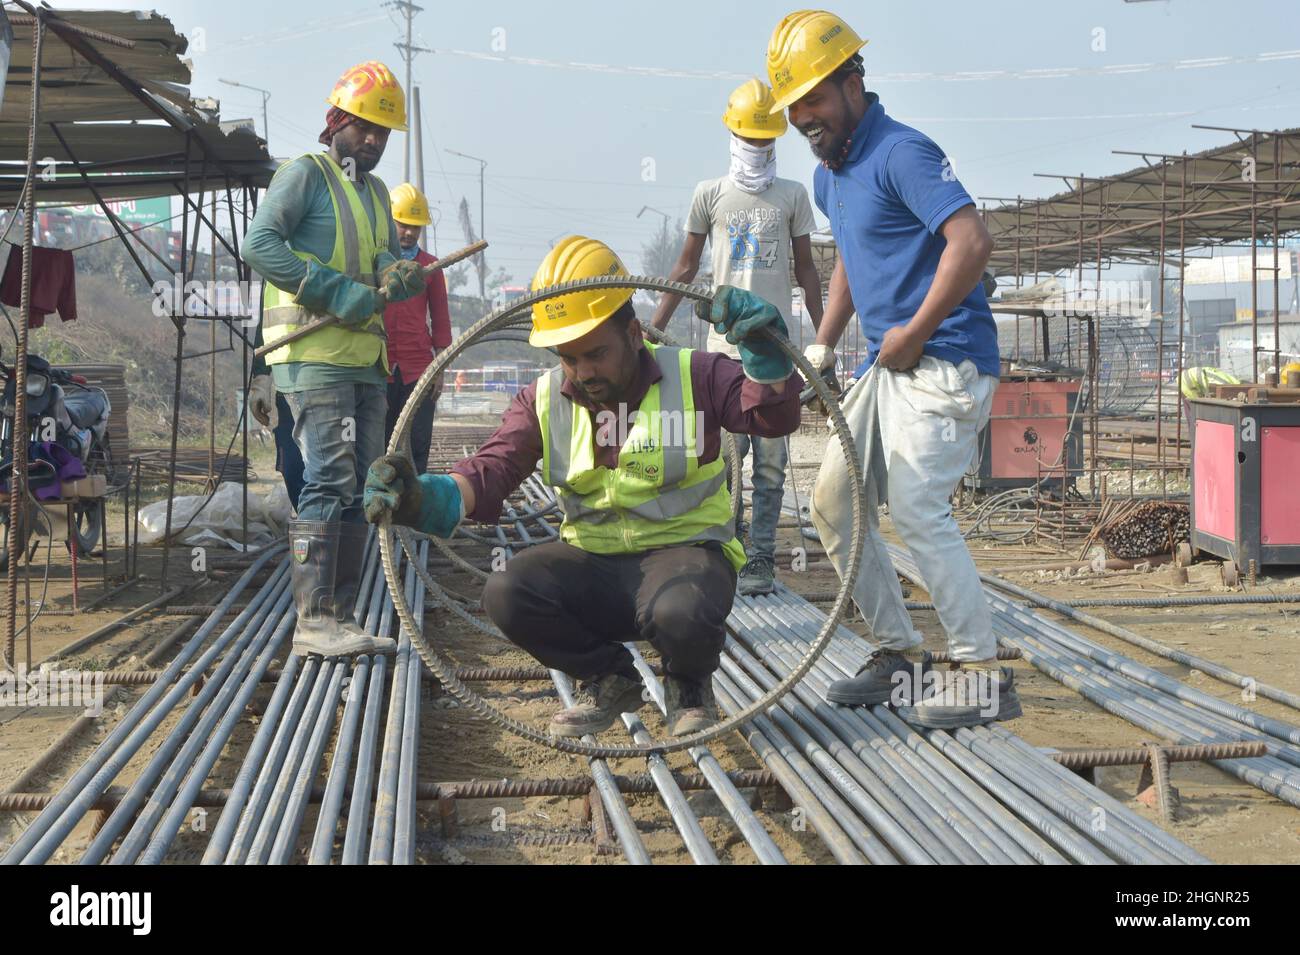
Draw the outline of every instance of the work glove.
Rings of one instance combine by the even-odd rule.
[[[359,324],[384,310],[385,302],[377,290],[355,281],[343,274],[309,259],[307,263],[307,274],[294,297],[294,302],[311,311],[335,316],[346,324]]]
[[[265,427],[272,429],[278,426],[278,414],[276,406],[276,391],[272,377],[268,374],[254,375],[248,389],[247,400],[249,411],[256,420]]]
[[[748,291],[725,285],[718,287],[710,304],[696,302],[696,315],[711,322],[715,330],[738,348],[746,377],[760,384],[771,384],[785,381],[792,371],[793,363],[780,346],[762,333],[762,329],[769,328],[783,338],[788,337],[787,329],[779,311],[776,307]]]
[[[836,361],[833,349],[826,345],[814,343],[805,349],[804,358],[818,373],[831,392],[838,398],[843,393],[838,377],[835,372]],[[829,409],[810,382],[800,394],[800,404],[825,417],[829,417]]]
[[[420,294],[426,290],[427,280],[422,271],[423,267],[416,260],[396,259],[390,263],[379,268],[378,277],[378,285],[388,303],[400,302]]]
[[[448,475],[416,475],[413,463],[405,455],[386,455],[373,462],[368,470],[363,495],[363,506],[366,520],[377,525],[388,519],[393,524],[411,527],[423,533],[445,538],[450,537],[463,516],[461,493],[455,481]]]

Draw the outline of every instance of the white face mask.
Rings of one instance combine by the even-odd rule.
[[[731,180],[741,190],[751,193],[763,192],[774,180],[776,171],[775,144],[774,139],[762,146],[753,146],[733,134],[730,138],[730,151],[731,155],[729,174]]]

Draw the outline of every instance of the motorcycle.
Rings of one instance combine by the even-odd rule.
[[[111,485],[117,476],[107,429],[111,407],[107,394],[100,388],[89,386],[84,378],[52,367],[41,356],[29,355],[27,359],[25,425],[22,431],[29,443],[28,466],[28,499],[20,502],[18,528],[10,527],[10,507],[0,505],[0,570],[7,568],[10,553],[25,554],[33,532],[39,528],[47,537],[52,535],[49,517],[35,499],[35,490],[48,485],[58,485],[65,473],[83,470],[86,476],[103,475]],[[0,364],[6,378],[0,402],[0,479],[7,485],[13,462],[16,369]],[[89,555],[99,543],[104,523],[103,499],[90,499],[72,506],[70,535],[75,534],[78,553]]]

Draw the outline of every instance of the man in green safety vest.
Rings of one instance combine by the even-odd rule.
[[[279,168],[247,234],[244,258],[263,277],[262,334],[269,345],[313,322],[332,315],[339,321],[269,351],[270,382],[262,377],[254,383],[273,401],[276,390],[285,394],[294,416],[293,437],[305,460],[305,480],[289,530],[293,589],[297,617],[293,651],[330,657],[395,650],[394,640],[364,632],[353,620],[366,536],[360,490],[366,467],[383,452],[388,367],[383,313],[386,304],[423,292],[425,284],[417,263],[402,259],[386,186],[371,173],[382,156],[391,129],[406,130],[403,91],[390,70],[380,62],[366,62],[351,69],[335,84],[321,140],[328,152],[301,156]]]
[[[555,715],[549,732],[567,738],[597,733],[644,704],[642,685],[624,641],[648,640],[663,657],[669,734],[687,736],[718,720],[712,687],[744,552],[737,539],[721,448],[721,430],[777,439],[798,427],[800,380],[786,354],[759,332],[764,326],[786,333],[779,310],[747,291],[723,286],[714,298],[715,329],[739,347],[740,362],[721,354],[648,344],[631,303],[633,289],[603,288],[572,291],[534,305],[530,343],[557,353],[562,363],[519,392],[495,434],[473,455],[455,464],[450,475],[419,475],[405,457],[386,456],[370,467],[364,497],[367,520],[393,522],[446,538],[466,515],[495,525],[503,502],[536,467],[556,492],[563,518],[558,540],[527,547],[489,578],[481,598],[486,613],[508,638],[543,664],[582,681],[575,705]],[[605,243],[572,235],[555,244],[533,279],[534,290],[580,279],[629,273]]]

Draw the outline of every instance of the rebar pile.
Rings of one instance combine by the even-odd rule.
[[[1147,501],[1124,506],[1112,517],[1108,518],[1099,528],[1096,535],[1102,542],[1109,557],[1133,559],[1173,553],[1178,543],[1190,540],[1190,513],[1188,504],[1159,501]]]

